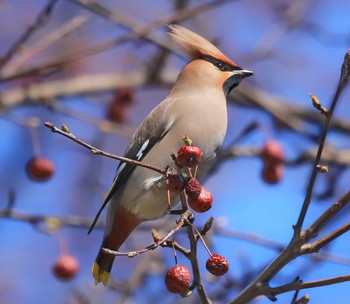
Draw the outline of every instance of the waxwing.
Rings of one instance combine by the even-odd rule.
[[[171,25],[169,34],[186,52],[191,60],[181,71],[169,95],[156,107],[149,114],[137,129],[125,151],[125,157],[141,161],[161,168],[176,167],[170,153],[176,153],[183,144],[181,135],[185,134],[189,136],[195,145],[203,151],[202,160],[198,169],[197,178],[202,177],[208,169],[210,161],[215,157],[215,153],[225,137],[227,125],[227,117],[226,98],[230,91],[240,83],[243,78],[253,75],[251,71],[242,69],[238,66],[207,40],[187,29],[178,25]],[[109,278],[115,256],[103,252],[102,247],[117,251],[134,229],[142,222],[159,218],[168,213],[168,201],[166,191],[166,183],[162,174],[134,165],[120,162],[115,179],[103,205],[97,215],[89,232],[90,233],[104,207],[108,204],[106,226],[101,248],[93,265],[92,272],[96,282],[108,283]],[[171,195],[171,204],[174,205],[179,202],[179,196]]]

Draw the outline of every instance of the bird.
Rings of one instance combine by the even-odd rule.
[[[190,60],[181,70],[175,83],[168,96],[150,112],[137,129],[132,137],[125,151],[124,157],[136,160],[162,168],[176,167],[171,155],[184,145],[181,135],[185,134],[189,136],[195,145],[203,151],[202,158],[197,174],[197,178],[204,176],[224,139],[227,127],[227,112],[226,99],[229,93],[246,77],[253,75],[252,71],[241,68],[227,57],[209,41],[186,28],[179,25],[169,25],[169,34],[189,56]],[[96,283],[108,284],[112,267],[115,257],[105,252],[103,248],[116,251],[140,223],[160,218],[169,212],[166,183],[162,174],[145,168],[124,162],[120,162],[112,185],[89,231],[89,234],[95,225],[104,207],[108,205],[106,219],[106,226],[101,247],[92,267],[92,274]],[[178,195],[171,195],[171,207],[180,201]]]

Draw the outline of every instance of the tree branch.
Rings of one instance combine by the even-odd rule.
[[[175,234],[185,223],[188,219],[188,218],[192,216],[192,212],[190,210],[186,210],[181,216],[177,224],[164,238],[160,238],[152,244],[142,249],[136,251],[126,252],[122,252],[116,251],[106,248],[102,248],[103,251],[109,254],[116,256],[127,256],[131,258],[144,253],[148,251],[153,250],[159,247],[163,243],[165,242]],[[188,252],[186,255],[185,251],[180,251],[186,256],[190,255]]]
[[[100,150],[81,140],[71,133],[69,132],[63,131],[55,126],[51,123],[47,121],[44,125],[49,128],[50,128],[52,132],[61,134],[62,135],[70,139],[84,147],[88,149],[94,154],[98,155],[102,155],[113,159],[116,159],[122,162],[132,164],[138,166],[144,167],[164,175],[166,174],[167,170],[156,167],[146,163],[131,159],[124,157],[119,156]]]
[[[305,198],[299,217],[295,226],[294,227],[295,233],[295,237],[300,233],[307,211],[311,201],[311,198],[316,178],[318,172],[317,167],[320,163],[321,158],[325,142],[326,136],[327,136],[334,110],[337,103],[340,95],[344,87],[349,79],[350,53],[350,49],[344,57],[344,61],[341,68],[341,73],[338,85],[327,117],[324,126],[319,143],[319,146],[311,175],[307,189],[307,192]]]
[[[8,63],[12,58],[15,55],[20,51],[22,47],[28,40],[33,34],[33,33],[46,23],[51,16],[54,7],[58,0],[50,0],[44,8],[39,14],[34,22],[28,27],[26,29],[24,32],[12,46],[8,51],[0,60],[0,69]]]
[[[232,1],[237,1],[235,0],[216,0],[209,3],[204,4],[194,8],[180,10],[175,13],[145,25],[137,27],[131,32],[87,49],[84,49],[69,57],[61,59],[32,68],[15,73],[6,77],[0,77],[0,81],[9,81],[21,77],[40,73],[40,72],[59,67],[68,63],[94,54],[99,53],[131,40],[143,38],[148,35],[153,31],[165,25],[184,20],[199,14],[222,4],[226,4]],[[181,56],[185,56],[183,54],[173,48],[167,40],[161,43],[161,46],[170,51]]]
[[[273,288],[271,288],[271,292],[276,295],[290,291],[295,290],[311,288],[319,287],[334,284],[350,281],[350,275],[343,275],[341,276],[340,276],[324,279],[306,282],[292,282],[292,283]]]
[[[350,230],[350,222],[348,222],[336,230],[319,240],[315,241],[314,242],[305,244],[301,246],[301,254],[304,254],[318,252],[321,248],[325,246],[329,243],[343,234]]]
[[[316,236],[319,231],[337,214],[341,211],[344,206],[350,202],[350,191],[348,191],[329,208],[311,225],[302,232],[302,235],[306,240],[307,241]]]

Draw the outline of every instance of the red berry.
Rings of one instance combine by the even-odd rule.
[[[185,179],[182,175],[178,174],[172,174],[168,175],[168,182],[167,189],[171,192],[180,194],[179,193],[183,192],[185,185],[186,184]]]
[[[216,276],[221,276],[225,274],[229,269],[229,264],[227,260],[225,258],[218,254],[214,254],[207,260],[206,265],[207,270],[211,273]]]
[[[36,180],[47,180],[51,178],[55,171],[54,165],[52,161],[49,159],[44,157],[38,156],[34,157],[30,160],[28,162],[26,166],[29,177]]]
[[[283,148],[279,142],[274,140],[270,140],[265,143],[265,144],[262,150],[261,155],[264,161],[269,164],[273,164],[276,165],[282,163],[284,158],[284,152]]]
[[[185,146],[181,147],[177,154],[177,161],[183,166],[190,168],[197,166],[200,162],[202,157],[202,152],[198,147],[194,146]]]
[[[202,190],[202,186],[201,185],[198,181],[197,179],[192,177],[193,178],[190,178],[186,185],[185,190],[188,197],[193,198],[198,198]]]
[[[279,182],[282,179],[283,175],[283,166],[281,165],[270,165],[268,164],[264,167],[263,172],[263,177],[264,181],[270,184],[275,184]]]
[[[115,122],[119,123],[123,123],[128,117],[128,113],[134,97],[133,96],[133,91],[132,89],[128,87],[123,87],[125,88],[120,88],[116,91],[112,101],[108,108],[108,119]]]
[[[166,275],[165,282],[167,288],[170,292],[179,294],[183,294],[187,291],[190,286],[192,280],[192,276],[190,271],[186,266],[180,265],[178,265],[174,267],[170,269],[169,269]]]
[[[66,254],[62,254],[56,261],[54,267],[53,266],[53,271],[55,275],[58,279],[63,280],[63,281],[72,279],[75,276],[79,269],[79,263],[77,259],[74,256]]]
[[[212,206],[213,198],[211,192],[210,192],[206,189],[203,186],[200,194],[197,198],[193,198],[189,197],[188,199],[188,203],[191,208],[195,211],[199,213],[202,213],[208,211]]]

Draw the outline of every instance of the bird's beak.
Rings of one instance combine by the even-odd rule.
[[[251,70],[247,70],[241,69],[243,70],[238,70],[234,71],[234,74],[239,75],[241,75],[243,77],[248,77],[254,75],[254,72],[250,71]]]

